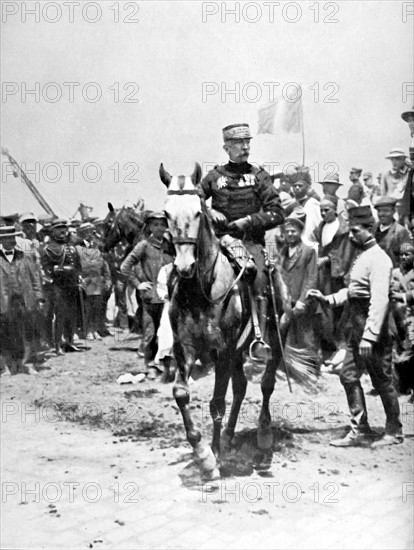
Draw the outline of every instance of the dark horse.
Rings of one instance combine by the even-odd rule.
[[[128,207],[123,207],[120,209],[115,209],[109,201],[108,205],[109,211],[103,223],[104,251],[108,251],[121,241],[127,242],[127,253],[129,253],[137,242],[146,236],[148,231],[145,221],[145,211],[138,212],[132,208]]]
[[[214,479],[220,476],[217,464],[221,443],[229,444],[234,436],[238,416],[246,392],[247,382],[243,367],[243,357],[252,340],[251,334],[241,345],[240,337],[249,318],[249,312],[240,278],[236,276],[232,266],[220,248],[219,242],[213,231],[204,200],[200,196],[198,185],[201,178],[201,168],[197,163],[192,176],[170,177],[161,163],[159,176],[168,189],[165,210],[176,251],[175,265],[176,281],[172,286],[171,296],[170,317],[174,338],[173,348],[177,367],[173,393],[183,418],[187,439],[193,448],[195,461],[198,465],[203,479]],[[215,364],[215,378],[214,393],[209,405],[213,423],[213,436],[211,448],[202,440],[200,431],[195,427],[189,407],[190,401],[189,376],[197,359],[201,358],[208,352]],[[281,351],[275,327],[269,319],[267,338],[273,353],[263,366],[264,372],[261,383],[263,401],[258,424],[258,447],[267,451],[266,467],[270,466],[269,457],[273,442],[269,401],[274,389],[276,371]],[[227,425],[222,435],[221,431],[226,405],[225,400],[230,378],[232,382],[233,400]]]

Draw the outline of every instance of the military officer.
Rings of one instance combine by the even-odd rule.
[[[250,283],[253,279],[256,296],[262,296],[265,292],[267,282],[265,274],[263,250],[266,230],[273,228],[283,223],[284,218],[279,195],[272,183],[270,175],[261,167],[254,166],[248,162],[250,151],[251,132],[248,123],[227,125],[222,131],[224,143],[223,148],[229,157],[227,164],[214,167],[200,183],[205,199],[212,198],[211,212],[214,228],[224,250],[239,269],[245,267],[246,278]]]

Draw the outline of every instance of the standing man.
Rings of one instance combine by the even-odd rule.
[[[80,259],[75,246],[67,244],[68,236],[68,224],[65,220],[57,219],[51,225],[50,241],[44,247],[41,257],[42,265],[45,275],[46,291],[49,299],[47,320],[49,337],[51,337],[53,315],[55,316],[54,337],[54,343],[57,355],[62,355],[62,336],[64,336],[65,342],[64,350],[71,352],[81,351],[73,342],[75,332],[80,322],[79,282],[81,267]]]
[[[306,216],[305,226],[302,237],[303,242],[307,245],[317,248],[317,244],[314,238],[314,231],[322,221],[320,210],[320,202],[310,194],[311,184],[311,179],[310,174],[307,174],[305,178],[304,176],[293,184],[293,190],[296,200],[303,209]]]
[[[337,192],[341,186],[344,186],[340,181],[338,172],[331,174],[327,174],[322,182],[320,182],[322,186],[324,195],[327,196],[334,196],[337,200],[336,212],[339,218],[346,219],[346,209],[345,202],[342,198],[338,197]]]
[[[164,304],[164,300],[160,298],[157,292],[157,281],[159,272],[163,266],[173,261],[171,245],[164,236],[168,227],[168,223],[164,213],[151,212],[146,218],[150,233],[149,237],[138,242],[123,262],[121,266],[121,273],[126,276],[133,285],[140,293],[143,304],[143,330],[144,352],[144,367],[140,372],[147,374],[150,379],[156,377],[158,367],[154,362],[158,349],[157,332],[160,325],[161,317]]]
[[[357,184],[362,185],[359,178],[360,178],[362,173],[362,169],[360,168],[353,167],[350,171],[349,178],[352,183],[353,184]]]
[[[224,165],[218,165],[205,176],[200,185],[205,199],[212,198],[211,213],[214,229],[224,250],[239,270],[245,267],[245,277],[247,281],[254,281],[254,291],[259,304],[259,310],[263,313],[266,307],[267,279],[265,268],[263,250],[265,243],[265,231],[283,223],[284,217],[278,193],[272,183],[270,175],[261,167],[254,166],[248,162],[250,151],[251,132],[248,123],[229,125],[222,129],[224,143],[223,148],[229,157],[229,162]]]
[[[13,224],[12,226],[0,227],[0,356],[2,367],[4,363],[10,370],[12,374],[23,373],[29,374],[34,371],[28,368],[26,364],[34,350],[35,340],[37,333],[35,329],[37,322],[38,312],[43,306],[43,297],[39,270],[29,253],[25,254],[16,244],[16,236],[20,235]]]
[[[410,240],[410,235],[407,229],[397,222],[395,219],[397,199],[390,197],[380,197],[374,206],[378,213],[378,217],[379,221],[374,225],[374,235],[378,244],[388,255],[391,258],[394,268],[399,266],[399,256],[401,244]]]
[[[333,306],[339,306],[348,301],[349,308],[347,344],[345,358],[340,377],[341,382],[345,390],[351,415],[351,430],[344,438],[331,441],[331,445],[338,447],[348,447],[364,445],[371,441],[372,433],[369,424],[364,394],[360,379],[365,367],[370,375],[373,385],[380,395],[386,415],[385,434],[371,446],[376,447],[401,443],[403,439],[399,405],[396,391],[393,382],[391,366],[392,350],[392,343],[388,330],[389,291],[391,278],[392,261],[376,243],[373,233],[374,219],[368,206],[349,209],[350,240],[358,251],[358,255],[351,269],[349,287],[325,297],[320,291],[312,289],[307,293],[320,301]]]
[[[392,165],[392,168],[383,174],[381,182],[381,195],[384,196],[392,197],[400,201],[403,197],[408,177],[409,168],[406,162],[407,156],[403,150],[398,148],[393,148],[385,158],[391,161]]]

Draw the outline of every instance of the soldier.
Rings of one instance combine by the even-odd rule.
[[[414,233],[414,167],[414,106],[412,109],[401,114],[401,118],[408,124],[412,141],[409,151],[410,152],[411,168],[407,176],[407,180],[404,193],[401,199],[400,210],[401,222]]]
[[[81,317],[79,297],[79,278],[81,270],[80,258],[74,246],[67,244],[68,234],[68,224],[65,220],[57,219],[51,225],[50,241],[44,246],[41,258],[49,300],[48,309],[48,323],[55,316],[54,343],[57,355],[62,355],[62,335],[65,339],[64,350],[70,352],[81,351],[73,342],[75,332]]]
[[[360,168],[353,167],[350,171],[349,178],[352,183],[353,184],[357,184],[362,185],[359,178],[360,178],[362,173],[362,169]]]
[[[369,426],[364,393],[359,379],[366,367],[373,383],[381,398],[386,416],[385,434],[371,446],[376,447],[401,443],[403,439],[399,403],[393,381],[391,364],[392,352],[392,344],[388,329],[389,290],[390,286],[392,263],[390,259],[376,243],[373,233],[374,219],[368,206],[351,208],[349,212],[350,240],[359,253],[350,271],[349,286],[334,294],[324,296],[320,291],[313,289],[308,292],[308,296],[312,296],[329,306],[339,306],[347,302],[349,306],[346,355],[340,376],[341,382],[345,390],[351,415],[351,430],[344,438],[331,441],[331,445],[339,447],[360,446],[371,442],[373,434]]]
[[[230,158],[226,165],[218,165],[205,176],[200,185],[205,199],[212,198],[211,213],[214,229],[224,251],[239,270],[245,267],[245,279],[250,283],[254,282],[254,291],[259,303],[264,304],[259,308],[264,312],[267,281],[264,263],[263,247],[265,243],[265,231],[283,223],[284,217],[278,193],[272,183],[270,175],[261,167],[256,167],[248,163],[251,135],[248,123],[229,125],[222,129],[224,143],[223,148]]]

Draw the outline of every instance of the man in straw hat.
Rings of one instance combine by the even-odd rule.
[[[401,148],[393,148],[385,158],[391,161],[392,165],[391,169],[383,173],[381,183],[381,195],[393,197],[399,200],[403,197],[407,181],[409,170],[406,160],[407,160],[407,155]]]
[[[399,405],[396,391],[393,382],[391,366],[392,344],[388,329],[389,292],[392,266],[391,260],[377,244],[373,235],[374,219],[368,206],[349,209],[350,240],[359,252],[350,273],[349,286],[334,294],[325,296],[318,290],[312,289],[307,294],[331,306],[338,306],[348,302],[349,314],[346,354],[340,377],[341,382],[345,390],[351,415],[351,430],[344,438],[331,441],[331,445],[339,447],[361,446],[371,442],[373,434],[368,423],[368,417],[364,394],[360,381],[360,377],[366,367],[374,387],[380,395],[386,415],[385,434],[371,446],[376,447],[401,443],[403,439]]]
[[[2,367],[7,366],[13,374],[34,372],[26,364],[34,350],[35,341],[37,333],[35,328],[38,311],[43,307],[43,296],[39,271],[32,259],[16,246],[16,237],[20,235],[15,226],[1,226],[0,231],[0,352]]]

